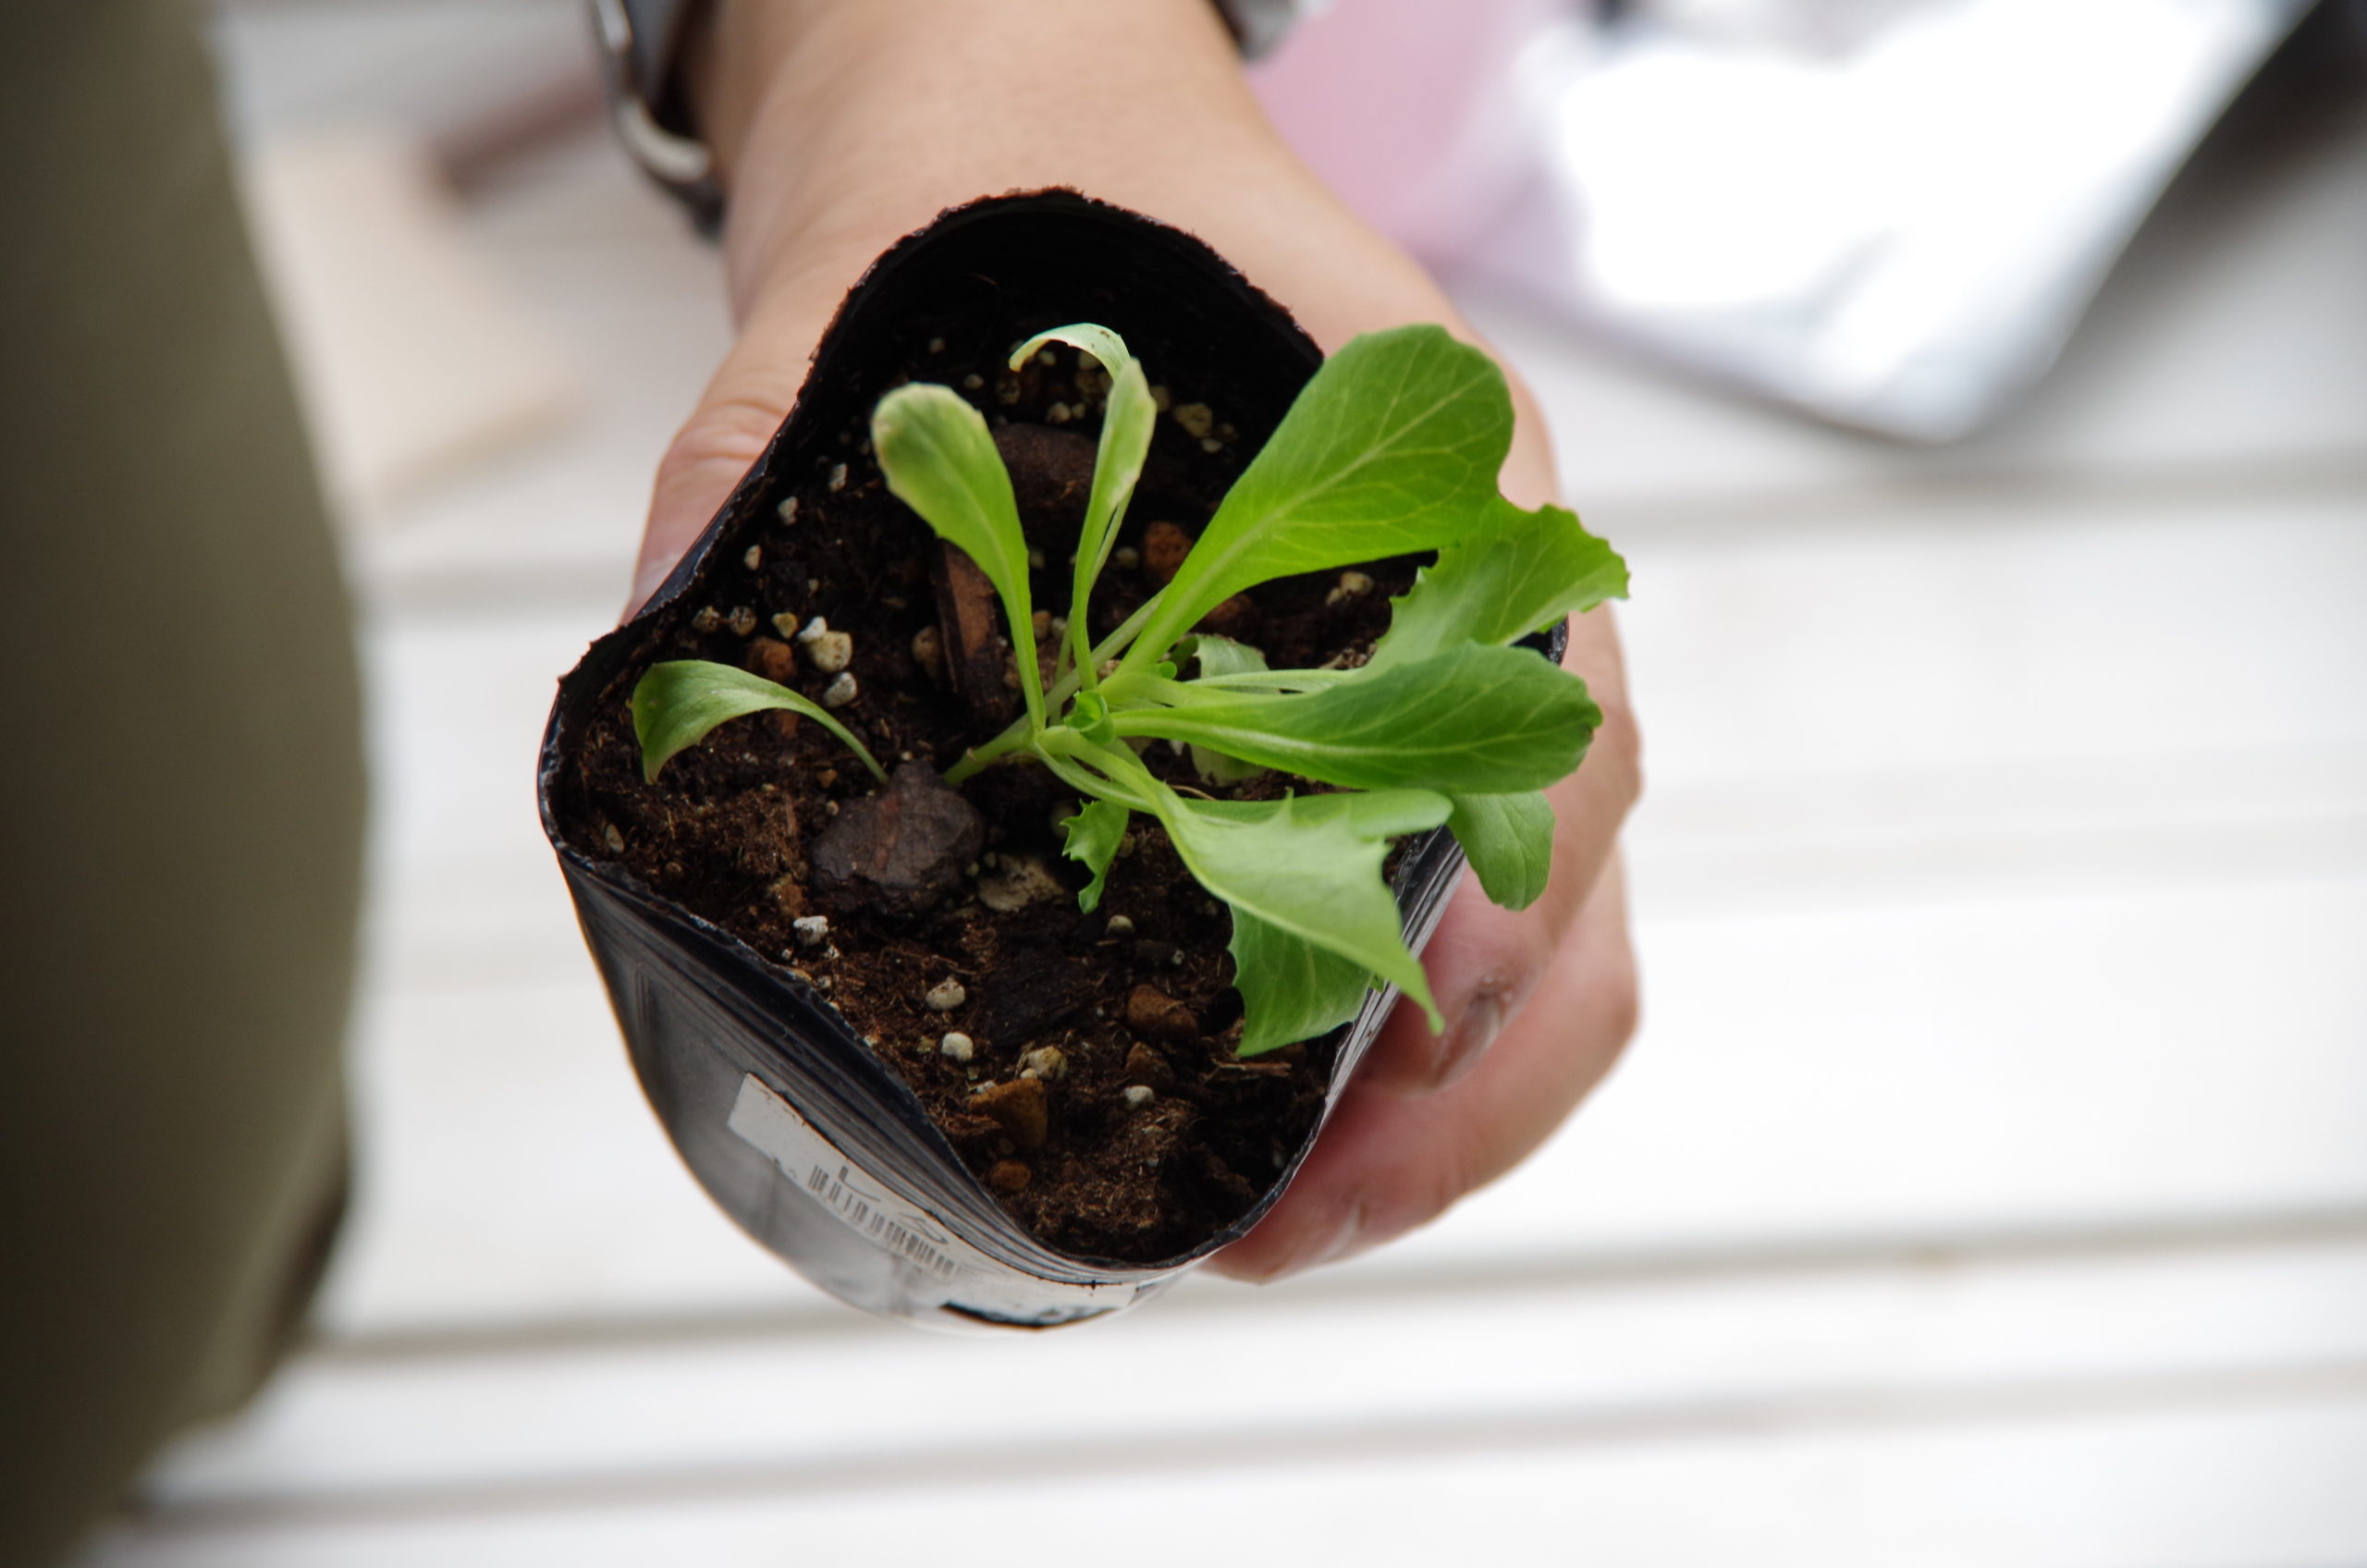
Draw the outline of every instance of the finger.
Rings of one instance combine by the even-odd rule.
[[[1607,608],[1576,618],[1563,665],[1586,677],[1605,717],[1580,768],[1547,792],[1556,813],[1551,870],[1546,891],[1526,910],[1514,913],[1490,902],[1467,872],[1422,958],[1445,1028],[1435,1035],[1420,1009],[1401,1002],[1357,1072],[1361,1084],[1399,1095],[1426,1095],[1448,1088],[1471,1071],[1527,1005],[1564,942],[1566,932],[1612,857],[1617,832],[1640,787],[1638,741],[1626,703],[1616,640]]]
[[[1209,1260],[1215,1273],[1260,1282],[1367,1249],[1428,1221],[1531,1154],[1609,1071],[1636,1026],[1637,987],[1625,908],[1624,876],[1615,861],[1593,888],[1531,1004],[1477,1070],[1449,1092],[1415,1100],[1353,1083],[1290,1190],[1254,1231]]]
[[[803,290],[759,309],[743,326],[741,337],[701,396],[698,405],[673,439],[656,472],[648,521],[636,561],[626,619],[638,612],[706,527],[765,447],[795,399],[826,313],[813,307]]]

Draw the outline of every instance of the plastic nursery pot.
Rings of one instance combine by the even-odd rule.
[[[995,1196],[889,1058],[895,1049],[934,1051],[934,1038],[879,1040],[889,1030],[841,1012],[817,953],[735,936],[739,909],[695,911],[667,892],[599,804],[594,758],[617,776],[617,737],[633,684],[651,663],[707,645],[714,658],[762,640],[756,616],[788,634],[817,611],[859,629],[867,610],[931,595],[810,577],[797,557],[839,503],[864,500],[867,452],[858,437],[877,398],[907,375],[962,384],[987,410],[1033,416],[1043,402],[1000,369],[1001,355],[1036,331],[1069,321],[1098,321],[1123,334],[1158,382],[1221,388],[1230,473],[1248,459],[1321,360],[1290,316],[1192,236],[1067,191],[1046,191],[981,201],[949,212],[883,255],[849,296],[822,341],[794,409],[693,550],[639,617],[596,642],[560,685],[540,753],[539,807],[649,1101],[698,1182],[747,1232],[827,1292],[875,1313],[944,1326],[1052,1327],[1106,1315],[1145,1299],[1256,1223],[1288,1185],[1396,996],[1376,992],[1351,1023],[1297,1052],[1314,1083],[1290,1136],[1261,1156],[1261,1190],[1233,1175],[1235,1212],[1148,1259],[1070,1251],[1037,1239]],[[1409,941],[1419,949],[1441,916],[1464,857],[1442,829],[1404,845],[1392,874]],[[835,817],[838,802],[816,799],[809,775],[747,786],[758,830]],[[858,630],[857,674],[903,643]],[[1013,974],[1055,959],[1002,947],[992,961]],[[869,527],[922,529],[878,496]],[[1191,463],[1220,443],[1198,438],[1177,447]],[[859,703],[846,711],[857,729],[886,722]],[[761,602],[766,581],[792,604],[785,612]],[[1224,946],[1220,916],[1211,924],[1212,965]],[[852,758],[842,758],[850,781],[871,788]]]

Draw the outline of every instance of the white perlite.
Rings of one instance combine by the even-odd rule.
[[[1024,1053],[1021,1059],[1023,1073],[1030,1073],[1046,1081],[1057,1082],[1068,1075],[1069,1064],[1065,1053],[1056,1047],[1046,1046]]]
[[[941,1055],[953,1061],[966,1063],[972,1060],[974,1054],[974,1042],[966,1034],[956,1031],[945,1034],[940,1040],[938,1048]]]
[[[949,1011],[963,1005],[967,999],[966,988],[957,980],[949,978],[933,986],[925,995],[924,1003],[934,1011]]]
[[[976,891],[980,902],[996,913],[1009,913],[1036,902],[1069,898],[1071,893],[1038,858],[1031,856],[1003,856],[999,863],[992,854],[984,858],[996,874],[981,878]]]
[[[848,632],[834,632],[829,622],[816,615],[798,633],[798,646],[804,651],[804,660],[826,675],[835,675],[854,659],[854,637]]]
[[[1335,605],[1349,599],[1364,596],[1371,592],[1374,586],[1373,579],[1367,573],[1351,570],[1342,573],[1335,587],[1327,595],[1327,603]]]
[[[1131,1084],[1123,1089],[1122,1096],[1125,1105],[1131,1109],[1140,1109],[1149,1104],[1156,1096],[1153,1088],[1143,1084]]]
[[[795,918],[791,923],[796,940],[802,947],[812,948],[821,945],[828,936],[829,925],[827,916],[814,915]]]
[[[824,673],[837,673],[847,669],[852,661],[852,639],[849,632],[827,630],[817,634],[810,635],[801,633],[798,641],[807,661],[817,670]]]
[[[859,686],[855,676],[850,672],[838,674],[824,692],[820,700],[824,706],[833,709],[845,706],[856,700],[859,694]]]

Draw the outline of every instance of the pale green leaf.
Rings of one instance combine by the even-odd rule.
[[[1313,692],[1284,694],[1219,691],[1195,694],[1190,684],[1164,688],[1181,699],[1176,706],[1129,708],[1114,716],[1120,736],[1150,736],[1206,745],[1250,762],[1335,784],[1363,789],[1406,787],[1479,794],[1533,790],[1556,781],[1576,768],[1601,716],[1580,680],[1528,650],[1465,645],[1429,659],[1380,670]]]
[[[1250,671],[1219,676],[1206,676],[1190,682],[1192,691],[1203,694],[1224,691],[1317,691],[1345,683],[1359,673],[1355,668],[1317,668]]]
[[[1105,743],[1116,738],[1109,701],[1098,691],[1089,690],[1077,692],[1066,723],[1093,742]]]
[[[1114,374],[1119,366],[1132,361],[1132,356],[1122,337],[1112,329],[1094,323],[1077,323],[1041,331],[1012,351],[1007,361],[1010,369],[1016,370],[1049,343],[1061,342],[1079,349],[1098,361],[1104,369]]]
[[[1491,359],[1433,325],[1416,325],[1360,336],[1330,358],[1302,391],[1274,434],[1233,486],[1176,575],[1158,599],[1125,667],[1145,668],[1216,605],[1240,590],[1274,578],[1446,545],[1473,526],[1497,495],[1497,477],[1510,444],[1514,417],[1505,381]]]
[[[1209,633],[1202,633],[1189,640],[1186,646],[1179,649],[1179,655],[1196,663],[1198,675],[1202,679],[1264,673],[1269,673],[1269,666],[1262,652],[1254,646],[1228,638]]]
[[[656,663],[637,682],[631,703],[645,779],[654,780],[666,762],[729,719],[767,709],[787,710],[814,720],[852,749],[873,775],[884,781],[887,774],[866,747],[829,712],[798,692],[733,667],[701,659]]]
[[[1244,1033],[1236,1049],[1239,1057],[1253,1057],[1300,1041],[1319,1037],[1355,1016],[1374,984],[1372,974],[1351,961],[1233,908],[1230,949],[1235,966],[1235,986],[1245,1002]]]
[[[1196,773],[1205,781],[1219,786],[1237,785],[1266,773],[1267,769],[1204,745],[1190,744],[1188,753]]]
[[[1159,412],[1143,371],[1117,333],[1096,324],[1079,323],[1041,332],[1016,349],[1009,361],[1014,369],[1049,341],[1065,342],[1093,356],[1110,377],[1085,515],[1075,554],[1070,626],[1073,655],[1086,685],[1096,680],[1086,634],[1089,592],[1107,561],[1148,451]]]
[[[1214,634],[1202,634],[1179,645],[1179,653],[1196,663],[1200,678],[1269,674],[1263,653],[1253,646]],[[1203,779],[1220,785],[1236,785],[1259,775],[1267,770],[1207,745],[1192,744],[1189,749],[1194,768]]]
[[[1555,820],[1551,805],[1540,792],[1453,795],[1449,825],[1490,900],[1510,910],[1527,908],[1543,892],[1550,876]]]
[[[875,409],[870,424],[874,449],[890,491],[914,508],[938,536],[967,553],[994,585],[1003,604],[1015,650],[1032,647],[1032,618],[1026,544],[1018,517],[1011,479],[982,415],[950,387],[916,382],[889,391]],[[1043,723],[1043,697],[1034,659],[1022,655],[1016,661],[1032,725]]]
[[[1079,908],[1088,913],[1097,907],[1103,893],[1108,869],[1118,849],[1130,814],[1125,806],[1111,801],[1091,800],[1062,824],[1064,834],[1063,854],[1083,864],[1093,873],[1090,882],[1079,894]]]
[[[1425,791],[1343,792],[1260,802],[1197,802],[1181,798],[1144,774],[1145,792],[1184,862],[1200,885],[1234,910],[1395,984],[1429,1013],[1433,1028],[1443,1027],[1420,965],[1404,940],[1400,912],[1380,871],[1392,839],[1441,825],[1451,809],[1445,797]],[[1281,1043],[1266,1014],[1299,1018],[1310,1011],[1284,976],[1253,977],[1244,1000],[1255,1001],[1244,1032],[1265,1047]]]
[[[1586,531],[1573,513],[1551,505],[1528,512],[1499,498],[1474,533],[1441,548],[1437,563],[1423,570],[1412,589],[1394,602],[1391,625],[1375,648],[1371,667],[1381,668],[1426,658],[1463,643],[1502,644],[1613,597],[1625,597],[1629,580],[1625,563],[1608,544]]]

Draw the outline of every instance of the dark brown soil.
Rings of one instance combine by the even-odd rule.
[[[1298,1047],[1248,1062],[1234,1060],[1241,1002],[1230,986],[1229,915],[1190,879],[1158,827],[1138,816],[1095,913],[1077,910],[1083,870],[1061,857],[1054,815],[1074,793],[1032,764],[987,768],[962,791],[985,815],[984,847],[950,895],[914,913],[863,890],[826,891],[815,875],[814,845],[841,812],[880,790],[860,764],[816,724],[767,714],[730,722],[644,784],[626,701],[642,670],[660,658],[702,657],[756,668],[819,700],[836,677],[783,645],[816,616],[851,635],[858,696],[837,713],[892,770],[904,758],[942,768],[995,730],[949,687],[930,533],[884,486],[862,427],[850,427],[793,486],[794,521],[769,517],[735,540],[708,598],[662,611],[644,655],[620,674],[582,748],[583,774],[561,807],[569,838],[818,985],[926,1107],[963,1160],[1019,1221],[1049,1245],[1080,1256],[1149,1262],[1186,1251],[1253,1207],[1317,1121],[1329,1076],[1329,1046]],[[1177,527],[1195,536],[1267,432],[1235,430],[1218,391],[1175,386],[1121,539],[1128,552],[1105,571],[1092,606],[1096,635],[1111,629],[1156,589]],[[1271,583],[1222,608],[1223,630],[1262,648],[1274,667],[1316,666],[1368,650],[1417,563],[1368,565],[1369,591],[1340,594],[1340,573]],[[954,386],[986,412],[1007,450],[1070,447],[1049,434],[1098,434],[1100,379],[1063,349],[1015,374],[935,339],[913,343],[904,375]],[[1033,602],[1049,616],[1065,610],[1074,522],[1060,484],[1022,476],[1031,542],[1040,553]],[[1177,782],[1206,785],[1163,745],[1146,759]],[[963,999],[939,1011],[928,994],[950,979]],[[828,934],[803,942],[794,920],[820,915]],[[943,1053],[951,1031],[973,1042],[966,1063]],[[1267,778],[1240,792],[1270,795],[1287,782]],[[1157,381],[1159,346],[1135,344]]]

